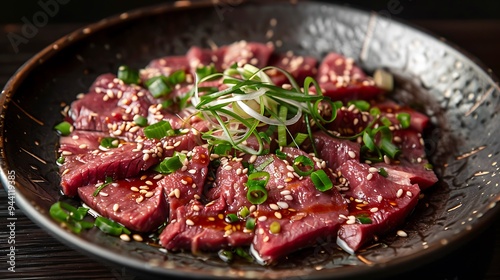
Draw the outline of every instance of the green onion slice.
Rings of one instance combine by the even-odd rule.
[[[403,129],[409,128],[411,123],[411,117],[409,113],[401,112],[396,114],[396,117],[400,123]]]
[[[161,139],[162,138],[167,136],[171,136],[175,135],[175,132],[172,128],[169,122],[162,120],[154,124],[148,126],[144,128],[144,133],[147,138]]]
[[[279,149],[276,149],[275,153],[278,158],[283,160],[287,158],[287,155]]]
[[[101,138],[100,145],[101,146],[108,149],[111,148],[117,148],[119,145],[119,139],[112,137],[106,137],[102,139]]]
[[[294,171],[300,176],[306,176],[310,174],[314,171],[314,162],[308,157],[303,155],[299,155],[294,159],[293,166]]]
[[[372,221],[370,217],[365,214],[361,215],[356,216],[357,221],[362,224],[372,224]]]
[[[311,173],[311,179],[313,183],[316,188],[317,189],[322,192],[326,191],[332,188],[333,187],[333,183],[332,182],[324,170],[320,169]]]
[[[270,225],[270,232],[274,234],[276,234],[280,233],[281,229],[281,226],[279,222],[277,221],[273,221]]]
[[[245,218],[250,214],[250,212],[247,206],[243,206],[240,210],[238,214],[239,214],[240,217]]]
[[[72,125],[68,122],[66,121],[64,121],[58,124],[54,127],[57,132],[62,136],[67,136],[71,133],[73,129]]]
[[[249,175],[246,185],[248,188],[247,195],[247,199],[253,204],[261,204],[267,200],[268,193],[265,187],[270,177],[269,173],[260,171],[262,172],[255,172]]]
[[[245,228],[249,230],[251,230],[255,229],[255,227],[256,223],[254,218],[250,217],[248,217],[246,221]]]
[[[168,95],[173,89],[169,83],[167,77],[163,76],[157,76],[152,78],[151,78],[145,82],[145,84],[150,92],[153,96],[153,97],[157,98]]]
[[[98,187],[97,188],[93,193],[93,196],[96,197],[102,189],[106,187],[107,186],[112,183],[112,177],[109,177],[109,176],[105,178],[105,182]]]
[[[168,157],[163,160],[154,168],[154,170],[160,173],[165,174],[169,174],[174,172],[181,168],[182,168],[184,160],[186,159],[186,155],[179,153],[178,154],[171,157]]]
[[[380,168],[378,172],[381,176],[386,177],[388,176],[388,172],[384,169],[386,168]]]
[[[138,84],[140,83],[140,79],[139,72],[136,70],[130,68],[127,66],[123,65],[118,68],[118,70],[117,77],[125,83],[128,84]]]
[[[138,126],[142,127],[146,127],[148,125],[148,121],[146,117],[142,116],[136,115],[133,120],[134,120],[134,124],[135,122]]]
[[[354,104],[356,108],[357,108],[361,111],[368,111],[370,108],[370,103],[364,100],[352,100],[354,101],[349,101],[348,103],[349,107],[351,104]]]
[[[230,262],[232,261],[234,257],[232,252],[230,250],[222,249],[218,251],[218,255],[221,260],[225,262]]]
[[[226,215],[225,220],[228,223],[234,223],[239,221],[239,217],[235,214],[234,213],[230,213]]]
[[[95,222],[95,226],[105,233],[115,236],[117,236],[123,233],[128,234],[132,233],[126,228],[122,225],[109,219],[102,216],[100,216],[96,218]]]

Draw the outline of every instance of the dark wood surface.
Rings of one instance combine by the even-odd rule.
[[[0,279],[147,279],[139,274],[135,274],[127,268],[101,262],[68,247],[62,244],[31,221],[18,208],[15,213],[16,220],[16,272],[12,273],[7,270],[9,266],[6,260],[6,249],[10,246],[7,242],[9,233],[8,228],[7,193],[0,187]],[[500,279],[500,218],[486,230],[469,242],[448,255],[429,265],[389,278],[392,279],[490,279]],[[409,21],[455,43],[482,61],[496,73],[500,73],[500,20],[488,19],[490,20],[413,20]],[[25,44],[19,45],[19,51],[15,52],[7,37],[7,33],[19,31],[20,24],[10,24],[0,25],[0,83],[2,87],[16,70],[35,53],[58,38],[83,25],[79,23],[49,24],[39,29],[38,33]]]

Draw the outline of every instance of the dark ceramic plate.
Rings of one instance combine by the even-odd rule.
[[[240,1],[225,1],[218,4],[200,3],[190,5],[186,0],[176,7],[169,5],[139,10],[101,21],[66,36],[45,49],[30,60],[8,82],[1,97],[1,152],[2,182],[8,189],[10,175],[14,170],[17,205],[35,222],[65,243],[85,252],[144,273],[168,276],[250,278],[340,278],[366,276],[375,277],[413,268],[436,259],[481,231],[499,212],[500,191],[497,160],[500,147],[499,89],[496,80],[476,61],[456,48],[414,28],[378,15],[329,4],[315,2],[244,3]],[[278,51],[292,50],[297,53],[312,55],[319,59],[329,51],[336,51],[353,58],[368,71],[384,67],[396,75],[397,87],[394,98],[407,102],[431,116],[433,125],[425,136],[427,150],[441,181],[425,193],[416,210],[402,229],[410,235],[406,239],[390,234],[373,247],[352,256],[337,249],[333,240],[322,240],[318,246],[289,256],[288,260],[273,268],[239,263],[230,266],[213,257],[166,253],[143,243],[122,241],[93,230],[77,235],[65,231],[52,221],[48,213],[49,206],[60,199],[59,178],[55,162],[58,137],[52,128],[61,120],[61,104],[69,104],[80,93],[86,91],[98,74],[115,71],[121,63],[139,68],[145,66],[151,59],[165,55],[184,54],[191,45],[203,46],[228,44],[242,39],[250,41],[274,42]]]

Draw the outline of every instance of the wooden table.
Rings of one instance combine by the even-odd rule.
[[[0,188],[0,247],[1,251],[0,260],[0,279],[13,278],[36,279],[144,279],[139,275],[132,274],[129,269],[98,261],[64,245],[40,228],[25,216],[20,209],[16,211],[16,247],[19,251],[16,256],[16,273],[7,273],[8,266],[5,261],[8,235],[7,222],[7,196],[5,191]],[[470,242],[443,258],[431,264],[390,279],[496,279],[500,279],[500,218],[488,229],[476,237]],[[439,20],[415,20],[410,22],[420,26],[455,43],[481,60],[495,72],[500,74],[500,20],[477,20],[461,21]],[[3,86],[18,67],[38,51],[61,36],[83,25],[84,24],[49,24],[39,29],[38,33],[25,44],[19,45],[19,52],[15,52],[7,37],[7,32],[19,30],[20,25],[0,25],[0,85]]]

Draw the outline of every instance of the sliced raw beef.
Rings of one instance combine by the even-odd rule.
[[[361,111],[353,105],[347,107],[343,106],[337,110],[337,115],[334,121],[326,125],[327,129],[334,132],[336,135],[340,135],[346,137],[353,136],[358,134],[362,132],[367,126],[371,124],[373,117],[369,113],[365,111]]]
[[[326,165],[330,168],[335,171],[345,162],[351,160],[360,161],[360,144],[349,140],[337,138],[330,136],[322,131],[318,131],[313,133],[314,142],[320,158],[326,161]]]
[[[175,219],[175,212],[178,207],[186,204],[193,199],[200,199],[203,191],[203,188],[208,171],[208,165],[210,161],[207,149],[200,146],[198,146],[188,153],[190,159],[185,167],[165,176],[158,184],[163,188],[168,197],[170,213],[170,220]]]
[[[269,65],[278,67],[288,72],[293,76],[300,87],[302,86],[306,77],[315,77],[317,72],[317,61],[315,58],[308,56],[301,56],[295,55],[291,52],[286,54],[273,54],[270,59]],[[281,86],[284,84],[290,84],[289,79],[279,70],[272,69],[265,72],[271,77],[274,84]]]
[[[150,105],[153,104],[153,98],[148,91],[136,85],[129,85],[124,83],[113,74],[105,74],[98,77],[87,94],[72,103],[69,115],[73,121],[74,128],[78,130],[103,131],[106,132],[116,132],[116,127],[127,121],[133,121],[135,115],[147,116]]]
[[[369,100],[381,95],[384,91],[376,86],[372,78],[367,76],[362,69],[357,66],[352,59],[343,56],[337,53],[331,52],[321,62],[318,68],[317,80],[325,96],[329,96],[334,100],[346,101],[363,99],[364,100]]]
[[[236,62],[238,66],[242,66],[246,64],[250,64],[260,69],[267,65],[270,57],[274,50],[273,46],[266,44],[252,42],[240,41],[227,46],[223,59],[221,67],[224,69],[231,67]]]
[[[395,116],[399,113],[408,113],[410,116],[410,128],[422,133],[429,124],[430,122],[429,117],[415,110],[408,107],[399,105],[392,101],[384,101],[375,105],[381,110],[382,114],[394,123],[400,123]]]
[[[196,73],[196,69],[207,66],[213,65],[218,73],[223,71],[222,65],[224,58],[225,53],[227,49],[227,46],[223,46],[215,49],[204,49],[196,46],[192,46],[188,51],[186,55],[187,60],[192,73]]]
[[[188,60],[186,56],[168,56],[152,60],[145,68],[140,70],[140,76],[142,81],[144,82],[151,78],[162,75],[167,77],[176,71],[182,70],[188,73],[190,69]]]
[[[417,184],[420,186],[421,190],[427,189],[436,183],[438,179],[435,173],[429,165],[429,162],[426,156],[424,141],[420,133],[410,128],[411,129],[397,130],[393,131],[393,138],[395,139],[395,143],[401,151],[400,155],[397,161],[391,162],[391,164],[383,163],[378,163],[374,166],[382,167],[387,171],[389,179],[400,184],[410,185]]]
[[[155,149],[156,145],[149,141],[142,144],[128,143],[124,143],[118,147],[107,151],[95,150],[83,154],[69,155],[65,156],[65,160],[60,168],[61,174],[61,184],[64,195],[73,196],[77,194],[77,189],[83,186],[96,183],[99,181],[104,181],[106,177],[111,177],[115,180],[123,179],[134,176],[158,163],[158,157],[146,156],[142,149]]]
[[[68,136],[62,136],[60,139],[59,152],[63,155],[71,155],[84,154],[89,152],[95,150],[99,149],[100,143],[103,138],[109,137],[109,134],[103,132],[95,131],[97,132],[89,131],[83,131],[75,130]]]
[[[257,167],[272,160],[263,170],[269,173],[270,178],[266,188],[268,192],[268,199],[262,204],[258,205],[256,213],[257,217],[256,222],[255,236],[250,250],[259,262],[268,264],[273,263],[284,257],[288,254],[299,249],[315,245],[318,241],[335,235],[339,226],[344,220],[341,216],[346,216],[348,212],[346,202],[335,188],[322,192],[317,190],[309,176],[301,178],[295,176],[290,170],[291,165],[297,156],[302,155],[312,158],[307,154],[295,148],[284,148],[283,152],[287,155],[287,160],[282,160],[274,155],[258,156],[254,164]],[[277,223],[281,226],[279,232],[273,234],[270,229],[272,223]],[[326,173],[330,175],[330,179],[335,183],[335,178],[328,169],[324,169]]]
[[[102,185],[103,183],[89,185],[78,188],[78,194],[83,202],[103,216],[122,224],[130,230],[147,233],[154,230],[167,221],[168,210],[163,188],[157,186],[158,174],[152,174],[139,177],[118,180],[107,185],[94,195],[98,187]]]
[[[377,171],[371,171],[369,165],[360,163],[355,161],[348,161],[340,167],[341,175],[346,178],[349,184],[349,190],[343,195],[349,199],[349,218],[345,223],[341,225],[338,233],[337,242],[343,249],[352,254],[363,246],[369,243],[376,236],[384,234],[402,224],[407,216],[412,212],[417,203],[420,192],[418,185],[404,185],[398,184],[381,176]]]

